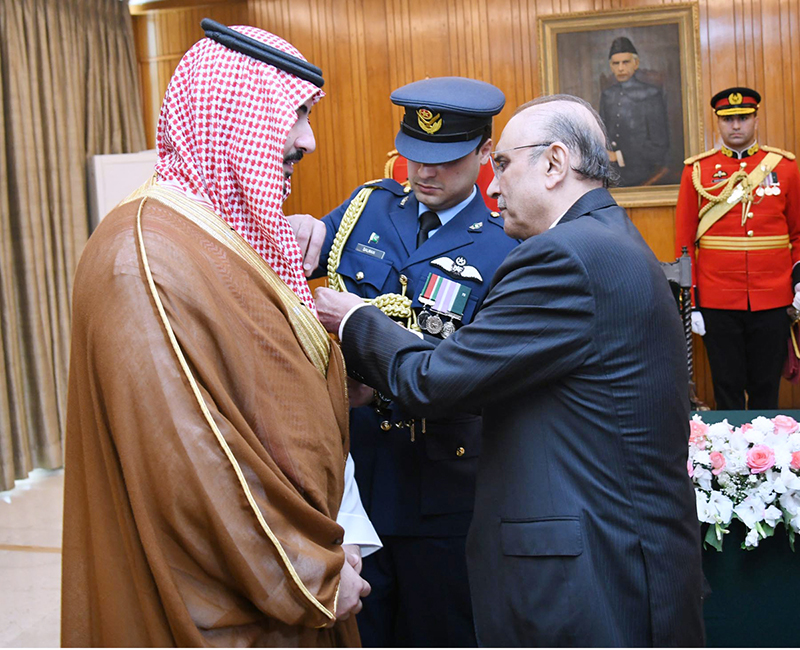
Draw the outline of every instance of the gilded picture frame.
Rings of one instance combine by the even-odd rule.
[[[683,160],[703,150],[703,112],[700,105],[701,73],[699,54],[699,16],[696,2],[602,12],[585,12],[538,17],[540,77],[543,94],[567,93],[583,98],[603,115],[609,135],[609,149],[620,161],[614,164],[621,177],[621,186],[612,190],[615,200],[624,207],[668,206],[676,204]],[[611,68],[612,56],[619,49],[636,49],[635,72],[628,78]],[[613,61],[625,59],[627,55],[617,55]]]

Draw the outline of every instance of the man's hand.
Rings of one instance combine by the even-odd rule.
[[[356,614],[361,610],[362,606],[361,598],[366,597],[371,591],[370,585],[360,577],[358,572],[350,562],[354,560],[345,549],[346,558],[340,574],[340,582],[338,598],[335,615],[337,620],[346,620],[352,614]]]
[[[350,377],[347,377],[347,382],[349,402],[350,407],[353,408],[364,406],[371,403],[375,394],[372,388]]]
[[[325,287],[318,287],[315,292],[315,300],[320,321],[330,333],[337,334],[341,322],[344,317],[352,307],[363,302],[359,296],[349,293],[341,293]]]
[[[362,568],[362,560],[361,547],[356,544],[344,544],[342,547],[346,557],[346,560],[356,571],[360,576]]]
[[[303,255],[303,268],[305,276],[309,277],[314,270],[318,267],[320,256],[326,233],[326,227],[321,221],[308,214],[287,215],[288,222],[292,228]]]

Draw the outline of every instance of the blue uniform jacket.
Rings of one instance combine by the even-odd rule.
[[[477,460],[481,447],[480,416],[466,414],[441,420],[434,418],[426,419],[426,433],[422,434],[420,421],[415,424],[415,442],[411,441],[411,429],[394,426],[410,417],[392,405],[388,416],[380,416],[371,406],[351,410],[351,449],[356,465],[356,475],[364,505],[380,535],[446,536],[465,535],[472,513]],[[368,184],[376,187],[344,247],[338,271],[349,291],[365,298],[372,298],[385,293],[401,293],[400,274],[408,278],[407,296],[413,297],[413,308],[422,309],[418,297],[430,272],[458,281],[472,290],[461,323],[469,323],[488,291],[495,270],[518,241],[504,234],[502,218],[491,214],[478,192],[472,202],[417,249],[418,203],[412,192],[390,178]],[[326,275],[328,255],[342,217],[358,190],[347,201],[323,218],[327,231],[321,262],[314,277]],[[431,265],[431,260],[444,256],[452,260],[460,256],[479,271],[482,281],[454,277]],[[393,425],[389,431],[382,430],[381,423],[386,420]]]

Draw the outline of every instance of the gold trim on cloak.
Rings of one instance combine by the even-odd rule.
[[[274,289],[287,310],[291,324],[297,338],[309,359],[322,374],[326,377],[331,351],[331,341],[323,327],[314,315],[297,296],[280,278],[264,259],[228,224],[215,213],[177,191],[148,182],[124,201],[147,197],[155,199],[174,210],[191,221],[215,239],[232,250],[259,273],[264,280]]]
[[[310,319],[324,332],[321,325],[295,295],[253,249],[217,215],[177,192],[156,185],[150,181],[122,202],[124,203],[141,198],[136,218],[137,243],[141,254],[148,286],[173,349],[204,417],[234,471],[250,507],[263,531],[273,545],[296,586],[312,605],[331,621],[337,619],[334,614],[339,595],[339,584],[334,597],[334,613],[325,607],[307,588],[298,574],[280,541],[271,529],[257,504],[239,463],[218,427],[211,414],[172,329],[153,279],[148,261],[141,224],[143,207],[149,198],[153,198],[186,217],[216,239],[230,248],[257,269],[268,283],[277,289],[280,297],[290,308],[290,319],[296,318],[298,325],[291,323],[297,333],[300,325]],[[315,333],[313,329],[304,338],[313,340]],[[309,318],[300,318],[304,311]],[[324,334],[329,347],[330,339]],[[309,350],[303,345],[308,355]]]

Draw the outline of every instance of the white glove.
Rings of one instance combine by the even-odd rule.
[[[800,291],[796,291],[793,300],[792,305],[795,309],[796,310],[800,312]]]
[[[691,326],[692,332],[701,336],[704,336],[706,332],[705,327],[704,320],[701,312],[697,310],[693,310],[691,313]]]

